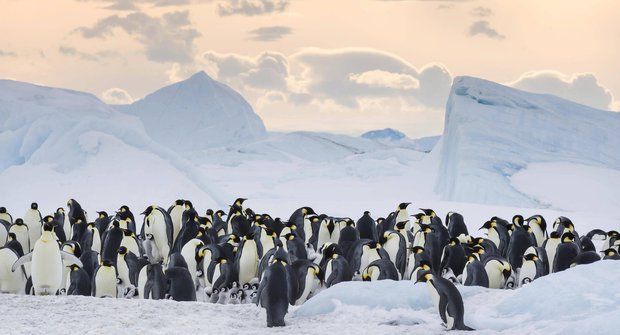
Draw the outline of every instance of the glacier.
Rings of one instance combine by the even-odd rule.
[[[471,77],[456,77],[447,103],[445,122],[441,143],[435,150],[440,150],[440,163],[435,190],[444,200],[474,202],[516,206],[539,207],[543,205],[530,196],[519,191],[510,184],[510,177],[531,163],[550,162],[565,162],[620,169],[620,113],[598,110],[550,95],[529,93],[488,81]]]

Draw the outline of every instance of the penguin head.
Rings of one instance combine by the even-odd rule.
[[[183,206],[185,201],[182,199],[177,199],[176,201],[175,199],[174,205],[177,206]]]
[[[502,273],[504,277],[504,280],[507,281],[512,273],[512,269],[510,263],[506,262],[501,262],[502,268]]]
[[[407,209],[407,207],[412,203],[410,202],[403,202],[405,203],[400,203],[398,206],[397,210],[403,210]]]
[[[567,232],[563,234],[561,239],[563,243],[570,243],[574,242],[575,238],[574,234],[570,232]]]
[[[554,232],[551,232],[549,236],[551,236],[548,238],[556,239],[560,238],[560,236],[558,232],[556,231],[552,231]]]
[[[29,207],[33,210],[37,210],[38,208],[38,204],[36,202],[32,202],[34,203],[31,203],[31,207]]]
[[[426,271],[431,270],[431,265],[430,261],[424,259],[420,261],[418,267],[421,269]]]
[[[243,205],[244,201],[248,200],[245,198],[237,198],[234,203],[235,206],[241,207]]]
[[[431,280],[432,280],[433,276],[432,272],[429,270],[421,270],[423,271],[418,271],[417,276],[416,282],[415,283],[427,282]]]
[[[48,215],[49,216],[45,216],[42,220],[42,222],[51,222],[55,219],[52,216]]]
[[[103,260],[101,264],[102,266],[109,267],[113,266],[113,263],[110,261],[106,259],[107,260]]]
[[[420,210],[422,210],[425,216],[427,216],[431,217],[431,218],[436,216],[436,214],[434,210],[430,209],[426,209],[420,208]]]
[[[98,218],[103,219],[107,218],[108,216],[107,212],[103,211],[98,211],[97,214],[98,214]]]
[[[249,290],[251,287],[252,286],[248,283],[244,283],[242,287],[243,290]]]
[[[119,228],[120,226],[120,222],[117,220],[113,220],[112,222],[112,226],[116,228]]]
[[[8,234],[7,241],[11,241],[16,240],[16,234],[12,232],[11,232],[9,233]]]
[[[127,254],[128,250],[125,246],[120,246],[118,250],[118,254],[120,255],[124,255]]]
[[[183,204],[185,208],[185,210],[193,209],[193,205],[191,201],[187,200],[184,200]]]
[[[565,228],[566,229],[570,231],[570,232],[574,232],[574,224],[569,220],[567,221],[562,222],[562,224]]]
[[[400,230],[405,229],[406,225],[409,221],[407,219],[406,221],[402,221],[395,224],[396,228]]]
[[[618,254],[618,250],[617,252],[614,248],[609,248],[603,251],[603,252],[605,256],[613,256]]]
[[[362,280],[365,281],[370,281],[371,279],[372,274],[374,271],[375,266],[367,266],[363,271],[362,276]]]
[[[43,231],[52,232],[54,227],[52,223],[48,222],[45,222],[43,225]]]
[[[123,213],[128,212],[130,212],[129,207],[127,205],[123,205],[119,208],[119,212]],[[151,207],[153,207],[152,205]]]
[[[524,219],[522,215],[517,215],[513,216],[512,222],[515,226],[519,227],[523,226]]]
[[[56,213],[61,214],[63,214],[64,216],[65,212],[64,208],[60,207],[58,209],[57,207]]]
[[[434,227],[433,229],[430,225],[422,224],[420,230],[424,233],[426,234],[434,232]]]
[[[143,215],[148,216],[152,213],[155,208],[158,208],[154,205],[148,207],[140,214]],[[123,206],[119,212],[121,213],[123,212],[122,209],[124,206]]]
[[[459,239],[455,237],[456,238],[451,238],[449,241],[449,245],[452,246],[457,246],[461,244],[460,240]]]
[[[302,214],[307,215],[314,215],[316,214],[312,208],[310,207],[302,207]]]
[[[524,256],[524,259],[528,261],[534,261],[538,260],[538,256],[537,255],[533,253],[529,253]]]
[[[209,209],[206,210],[206,215],[209,216],[213,216],[214,212],[213,210],[209,208]]]
[[[490,221],[486,221],[479,229],[479,230],[486,229],[491,229],[491,228],[496,226],[497,224],[496,222],[492,221],[488,220]]]
[[[7,211],[5,207],[0,207],[0,214],[4,214],[8,212]]]
[[[422,218],[426,215],[423,213],[417,213],[410,216],[413,217],[414,217],[416,221],[414,222],[418,223],[421,222]]]
[[[412,248],[412,252],[415,254],[420,254],[426,251],[425,250],[423,247],[419,246],[416,246]]]
[[[71,272],[76,271],[81,268],[76,264],[71,264],[67,266],[68,269],[69,267],[70,271],[73,271]]]
[[[220,218],[223,218],[221,217],[226,216],[226,214],[223,210],[218,210],[213,214],[216,216]]]
[[[24,225],[24,222],[22,218],[17,218],[14,222],[15,225]]]

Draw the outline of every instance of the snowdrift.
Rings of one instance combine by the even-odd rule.
[[[553,96],[529,93],[484,80],[470,77],[456,77],[447,104],[444,131],[441,143],[435,150],[440,150],[441,160],[435,189],[445,200],[475,202],[506,205],[541,206],[537,201],[513,188],[510,184],[509,177],[524,168],[530,163],[543,162],[566,162],[620,169],[620,156],[617,151],[620,146],[620,113],[608,112],[591,108]]]

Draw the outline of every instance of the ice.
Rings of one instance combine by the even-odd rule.
[[[128,106],[117,106],[118,109],[137,116],[141,119],[148,134],[156,141],[175,151],[189,151],[202,149],[207,147],[226,146],[257,140],[266,136],[266,131],[262,121],[258,115],[253,112],[252,108],[241,95],[227,86],[212,79],[204,72],[198,72],[186,80],[165,87]]]
[[[375,130],[367,132],[361,135],[362,138],[377,140],[400,140],[405,138],[406,136],[405,134],[397,130],[390,128],[386,128],[381,130]]]
[[[446,200],[508,205],[541,206],[535,199],[516,190],[510,183],[510,177],[531,163],[544,162],[568,162],[615,169],[620,169],[620,156],[617,151],[620,146],[620,114],[591,108],[553,96],[529,93],[480,79],[468,77],[456,77],[447,104],[442,145],[435,148],[441,152],[441,163],[435,190]]]

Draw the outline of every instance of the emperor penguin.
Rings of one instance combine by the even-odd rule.
[[[148,255],[152,262],[158,262],[162,261],[165,263],[172,247],[173,239],[173,226],[170,216],[163,208],[153,205],[145,210],[141,215],[145,215],[144,222],[142,227],[143,231],[142,236],[148,240],[148,242],[150,253]]]
[[[390,230],[392,231],[386,231],[383,236],[383,242],[382,246],[389,256],[389,260],[395,265],[399,275],[399,277],[403,277],[406,270],[407,260],[407,247],[406,242],[404,238],[401,234],[396,231]]]
[[[14,223],[10,226],[9,233],[13,233],[17,242],[19,242],[23,250],[27,253],[31,250],[29,229],[28,227],[21,218],[17,218]],[[37,241],[33,240],[33,243]]]
[[[467,261],[465,250],[463,246],[458,238],[451,238],[449,243],[444,249],[441,259],[440,268],[442,271],[447,268],[450,268],[455,276],[458,278],[462,273],[464,268]]]
[[[297,294],[293,297],[294,305],[301,305],[316,293],[322,284],[323,280],[322,273],[318,265],[306,259],[299,259],[293,262],[292,267],[298,283],[298,287]]]
[[[0,207],[0,220],[2,220],[6,221],[10,224],[14,223],[11,215],[7,210],[5,207]]]
[[[86,227],[87,220],[85,211],[84,211],[79,203],[75,199],[71,199],[66,203],[69,208],[68,218],[71,226],[71,232],[67,237],[74,241],[80,241],[82,236],[83,231]],[[83,224],[76,226],[76,223],[83,223]]]
[[[525,227],[522,226],[523,219],[520,215],[516,215],[513,219],[513,223],[515,227],[510,239],[507,250],[506,256],[511,265],[513,269],[517,269],[521,268],[522,263],[524,254],[527,249],[535,244],[530,234]]]
[[[579,265],[590,264],[595,262],[601,260],[601,256],[595,251],[584,251],[586,252],[582,252],[575,257],[572,261],[570,267],[573,267]]]
[[[1,219],[0,220],[0,247],[4,246],[8,238],[9,230],[12,223],[8,221]]]
[[[288,311],[289,300],[289,282],[286,267],[288,265],[287,260],[276,255],[264,273],[259,286],[257,294],[257,305],[266,309],[267,327],[280,327],[285,326],[284,318]]]
[[[73,263],[82,266],[81,261],[73,255],[60,250],[58,243],[53,232],[53,224],[45,223],[43,227],[43,231],[40,238],[36,241],[33,251],[19,258],[13,265],[11,270],[14,271],[27,262],[31,262],[31,273],[32,285],[35,295],[53,295],[57,293],[62,286],[63,260],[70,264]]]
[[[91,287],[91,279],[87,272],[76,264],[72,264],[68,266],[70,270],[68,278],[67,287],[67,295],[73,295],[90,296],[92,288]]]
[[[308,242],[308,241],[312,235],[312,226],[310,216],[316,215],[313,209],[309,207],[301,207],[293,212],[288,221],[290,223],[294,224],[299,231],[298,235],[304,242]]]
[[[553,266],[553,272],[559,272],[568,269],[572,263],[573,259],[580,253],[580,248],[575,242],[575,236],[571,232],[567,232],[562,235],[562,243],[559,244],[556,251]]]
[[[393,221],[391,224],[390,229],[393,229],[393,225],[399,222],[407,222],[405,226],[406,231],[411,229],[411,225],[409,222],[409,214],[407,209],[410,204],[412,203],[408,202],[404,202],[406,203],[400,203],[397,208],[397,210],[393,213],[395,213]]]
[[[507,228],[503,225],[494,220],[489,220],[479,229],[485,229],[487,230],[486,234],[489,240],[493,242],[497,248],[501,256],[506,257],[508,246],[510,242],[511,236]]]
[[[138,259],[138,258],[133,252],[128,250],[125,246],[119,247],[116,261],[117,283],[119,297],[132,297],[135,293],[138,283],[138,277],[142,266],[146,265],[146,261]]]
[[[468,256],[468,260],[465,266],[462,276],[463,285],[468,286],[476,286],[489,287],[489,279],[487,273],[483,264],[479,259],[478,254],[472,254]]]
[[[124,235],[123,231],[118,220],[114,220],[110,228],[104,236],[103,244],[102,248],[101,255],[102,260],[107,260],[113,264],[115,264],[118,250],[121,245]]]
[[[229,285],[237,279],[238,275],[235,271],[235,266],[225,258],[221,257],[215,261],[215,266],[213,270],[213,274],[211,280],[213,289],[218,289],[221,295],[227,295],[226,290]]]
[[[166,280],[161,263],[156,263],[154,264],[148,264],[141,269],[138,278],[138,297],[145,299],[161,300],[165,298],[166,288]]]
[[[340,235],[340,229],[336,225],[335,219],[327,217],[321,220],[317,233],[316,231],[316,240],[315,249],[318,249],[326,243],[337,243],[339,239]]]
[[[203,256],[199,256],[199,252],[201,248],[205,245],[204,242],[198,239],[192,239],[185,244],[181,250],[181,254],[185,260],[187,265],[188,270],[192,278],[193,287],[197,288],[199,283],[198,278],[198,268],[199,262],[204,256],[204,251],[202,255]]]
[[[519,287],[529,283],[534,280],[544,275],[544,266],[542,262],[535,253],[529,253],[525,255],[524,254],[522,266],[519,272],[519,281],[518,279]]]
[[[439,309],[439,314],[445,326],[449,330],[465,330],[469,331],[474,330],[464,324],[464,306],[462,296],[454,284],[448,280],[435,275],[429,271],[419,272],[417,282],[426,282],[431,297],[435,305]]]
[[[506,288],[510,278],[512,274],[512,269],[509,262],[505,259],[497,255],[493,255],[486,258],[483,263],[485,271],[486,271],[489,283],[488,287],[494,289],[501,289]]]
[[[61,226],[64,233],[65,238],[65,242],[71,238],[71,224],[68,215],[66,215],[64,208],[60,207],[59,207],[54,214],[54,221],[56,221]]]
[[[289,254],[292,262],[299,259],[308,259],[307,251],[304,244],[303,240],[298,236],[292,233],[289,233],[283,236],[280,236],[280,239],[282,242],[283,247]]]
[[[258,248],[256,242],[253,238],[246,236],[245,235],[237,250],[235,265],[236,265],[239,278],[239,283],[242,285],[251,281],[252,279],[257,277],[259,258]]]
[[[338,283],[351,280],[353,275],[347,259],[340,254],[341,251],[337,244],[328,244],[323,251],[323,258],[322,263],[324,264],[322,268],[325,275],[325,286],[328,288]]]
[[[182,221],[183,213],[185,212],[186,208],[185,204],[185,200],[178,199],[169,207],[167,212],[169,213],[172,222],[173,228],[173,240],[177,240],[176,239],[182,227]]]
[[[542,246],[545,250],[547,255],[549,273],[553,272],[553,268],[557,247],[561,242],[560,236],[556,231],[552,231],[549,235],[549,237],[544,241]]]
[[[365,211],[362,217],[356,223],[355,227],[359,233],[360,239],[368,239],[373,241],[378,242],[377,228],[374,220],[370,215],[370,211]]]
[[[119,208],[119,209],[116,214],[116,218],[119,222],[122,229],[126,229],[130,230],[135,233],[137,233],[136,227],[136,223],[135,218],[128,206],[124,205]]]
[[[449,212],[446,216],[445,224],[447,225],[450,238],[457,238],[462,235],[468,236],[469,235],[467,227],[461,214],[454,212]]]
[[[187,268],[180,266],[175,266],[166,268],[165,274],[167,281],[167,293],[172,300],[179,301],[196,301],[196,289],[191,275]]]
[[[21,268],[16,271],[11,270],[12,266],[20,257],[19,253],[11,248],[6,246],[0,248],[0,293],[22,294],[26,293],[25,290],[26,280],[27,282],[26,272]],[[8,238],[12,238],[12,236]]]
[[[112,217],[109,216],[107,212],[103,211],[98,211],[100,212],[97,212],[98,217],[96,218],[94,222],[96,227],[100,234],[101,236],[105,232],[107,231],[109,226],[112,221]]]
[[[42,233],[42,217],[40,212],[38,209],[38,204],[34,201],[31,205],[30,209],[27,210],[23,217],[23,222],[28,228],[29,237],[30,245],[29,251],[32,251],[34,247],[34,243],[38,240]]]
[[[534,215],[526,219],[527,225],[531,227],[534,235],[535,239],[536,246],[541,247],[548,236],[546,222],[544,218],[540,215]]]
[[[612,248],[609,248],[603,251],[604,256],[603,259],[604,260],[620,260],[620,256],[617,250],[616,250]]]
[[[362,271],[372,262],[378,259],[389,258],[389,256],[386,251],[382,248],[381,244],[375,241],[363,239],[358,241],[351,247],[351,251],[348,260],[352,271],[357,274],[361,275]]]
[[[92,281],[92,296],[97,297],[101,297],[116,298],[118,294],[117,289],[117,279],[116,270],[112,261],[106,259],[101,262],[99,266],[95,271]]]
[[[380,259],[374,261],[367,266],[364,270],[362,274],[362,279],[365,281],[390,280],[398,281],[400,276],[398,271],[394,265],[390,260],[384,259]]]

